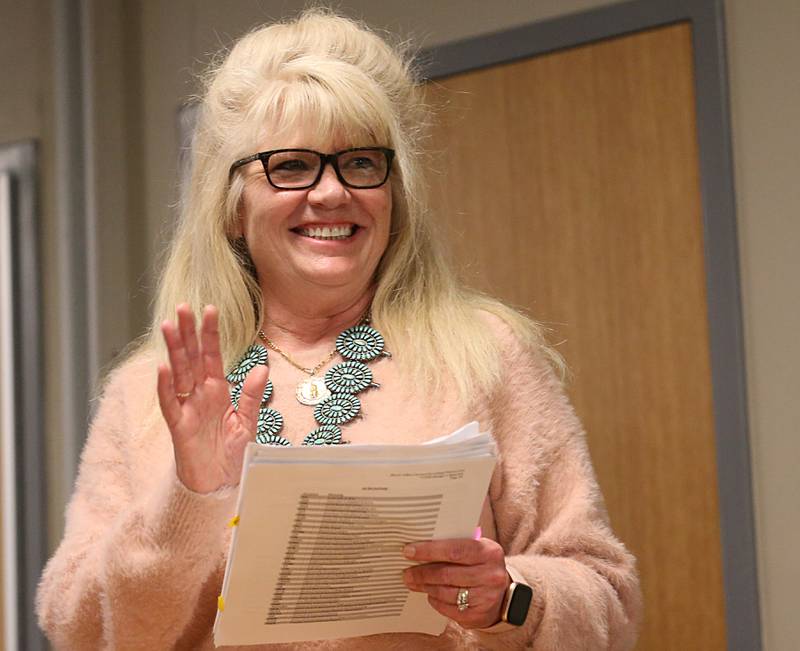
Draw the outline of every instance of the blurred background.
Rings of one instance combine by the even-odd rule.
[[[647,601],[641,649],[738,649],[754,633],[766,650],[800,649],[796,588],[799,582],[800,347],[794,342],[800,329],[800,132],[795,124],[800,113],[800,4],[796,0],[679,2],[583,0],[390,2],[351,0],[335,7],[417,45],[435,81],[428,92],[438,116],[431,143],[438,172],[431,181],[434,201],[466,279],[543,319],[575,373],[570,393],[589,432],[590,444],[615,530],[640,559]],[[0,415],[3,429],[3,632],[7,649],[42,647],[30,629],[32,579],[60,539],[93,396],[116,357],[146,329],[160,261],[176,217],[182,157],[190,124],[184,107],[199,90],[197,79],[214,54],[255,25],[298,12],[303,2],[216,0],[0,0],[0,265],[2,364]],[[517,156],[529,173],[517,178],[473,165],[476,153],[500,162]],[[754,590],[737,596],[729,562],[750,555]],[[508,56],[502,44],[524,42],[526,33],[542,40]],[[721,402],[718,387],[733,383],[731,403]],[[729,222],[730,229],[710,230],[710,215]],[[746,633],[731,617],[748,609]],[[721,75],[698,88],[701,70]],[[734,414],[730,432],[719,432],[726,414]],[[736,448],[731,457],[717,447],[730,440]],[[735,288],[722,298],[714,294],[719,286]],[[743,506],[729,505],[728,489]],[[739,529],[730,524],[742,508]]]

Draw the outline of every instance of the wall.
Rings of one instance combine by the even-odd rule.
[[[796,341],[800,328],[800,255],[800,130],[796,127],[800,109],[800,78],[795,67],[800,59],[800,4],[795,0],[771,0],[766,3],[737,0],[727,3],[727,32],[740,252],[754,484],[755,512],[765,650],[786,651],[800,648],[800,620],[797,616],[797,587],[800,583],[800,507],[800,475],[797,464],[800,454],[800,347]]]
[[[43,301],[45,329],[54,334],[43,341],[47,368],[44,385],[41,389],[41,403],[46,405],[45,414],[47,431],[53,433],[48,451],[47,466],[53,480],[48,487],[49,503],[61,505],[64,498],[64,481],[60,462],[60,442],[57,435],[61,398],[57,379],[60,373],[58,347],[67,344],[58,338],[58,290],[53,279],[57,277],[57,252],[54,207],[55,196],[53,172],[54,130],[53,52],[51,48],[51,38],[53,18],[50,3],[46,0],[32,0],[28,2],[3,2],[0,29],[0,85],[3,99],[0,105],[0,143],[5,144],[21,140],[34,139],[39,141],[41,219],[40,224],[42,272],[44,281],[42,301]],[[50,518],[50,527],[59,532],[64,518],[59,509],[53,509]]]

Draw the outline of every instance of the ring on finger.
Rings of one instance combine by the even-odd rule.
[[[457,595],[456,603],[458,611],[462,612],[468,609],[469,605],[469,588],[459,588]]]
[[[188,391],[190,392],[178,392],[176,393],[176,397],[183,399],[190,397],[192,395],[193,391]]]

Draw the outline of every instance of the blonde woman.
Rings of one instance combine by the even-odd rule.
[[[430,224],[420,152],[426,116],[408,61],[363,25],[317,9],[287,23],[269,25],[245,36],[209,75],[194,145],[191,185],[160,287],[150,339],[110,376],[86,445],[62,543],[44,572],[37,600],[41,625],[58,649],[212,649],[211,632],[221,583],[244,446],[250,441],[279,445],[422,442],[476,419],[494,434],[501,457],[484,504],[480,540],[417,541],[405,553],[420,562],[402,577],[409,589],[427,593],[431,606],[452,620],[442,635],[398,634],[305,644],[302,648],[349,649],[628,649],[634,645],[640,593],[632,558],[610,532],[581,429],[552,367],[557,364],[534,324],[498,302],[462,288],[440,254]],[[355,387],[353,377],[370,380]]]

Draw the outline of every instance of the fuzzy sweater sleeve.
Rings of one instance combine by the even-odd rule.
[[[584,432],[554,372],[541,356],[524,349],[512,335],[504,334],[504,367],[509,370],[490,408],[492,427],[500,452],[500,465],[493,478],[490,492],[499,541],[506,552],[507,565],[512,576],[521,577],[532,587],[534,596],[526,623],[520,628],[478,633],[481,647],[492,649],[532,648],[537,651],[627,650],[634,647],[641,610],[641,599],[635,561],[611,531],[586,444]]]
[[[145,420],[144,406],[129,398],[135,386],[155,382],[155,374],[149,364],[145,371],[130,363],[112,376],[97,411],[82,457],[75,490],[68,507],[64,539],[45,568],[37,596],[37,610],[41,626],[57,649],[144,649],[171,648],[190,619],[204,579],[212,572],[221,557],[225,522],[235,507],[233,493],[198,495],[186,489],[177,479],[173,464],[159,464],[165,471],[155,472],[149,485],[134,485],[128,463],[132,441],[147,445],[139,436]]]

